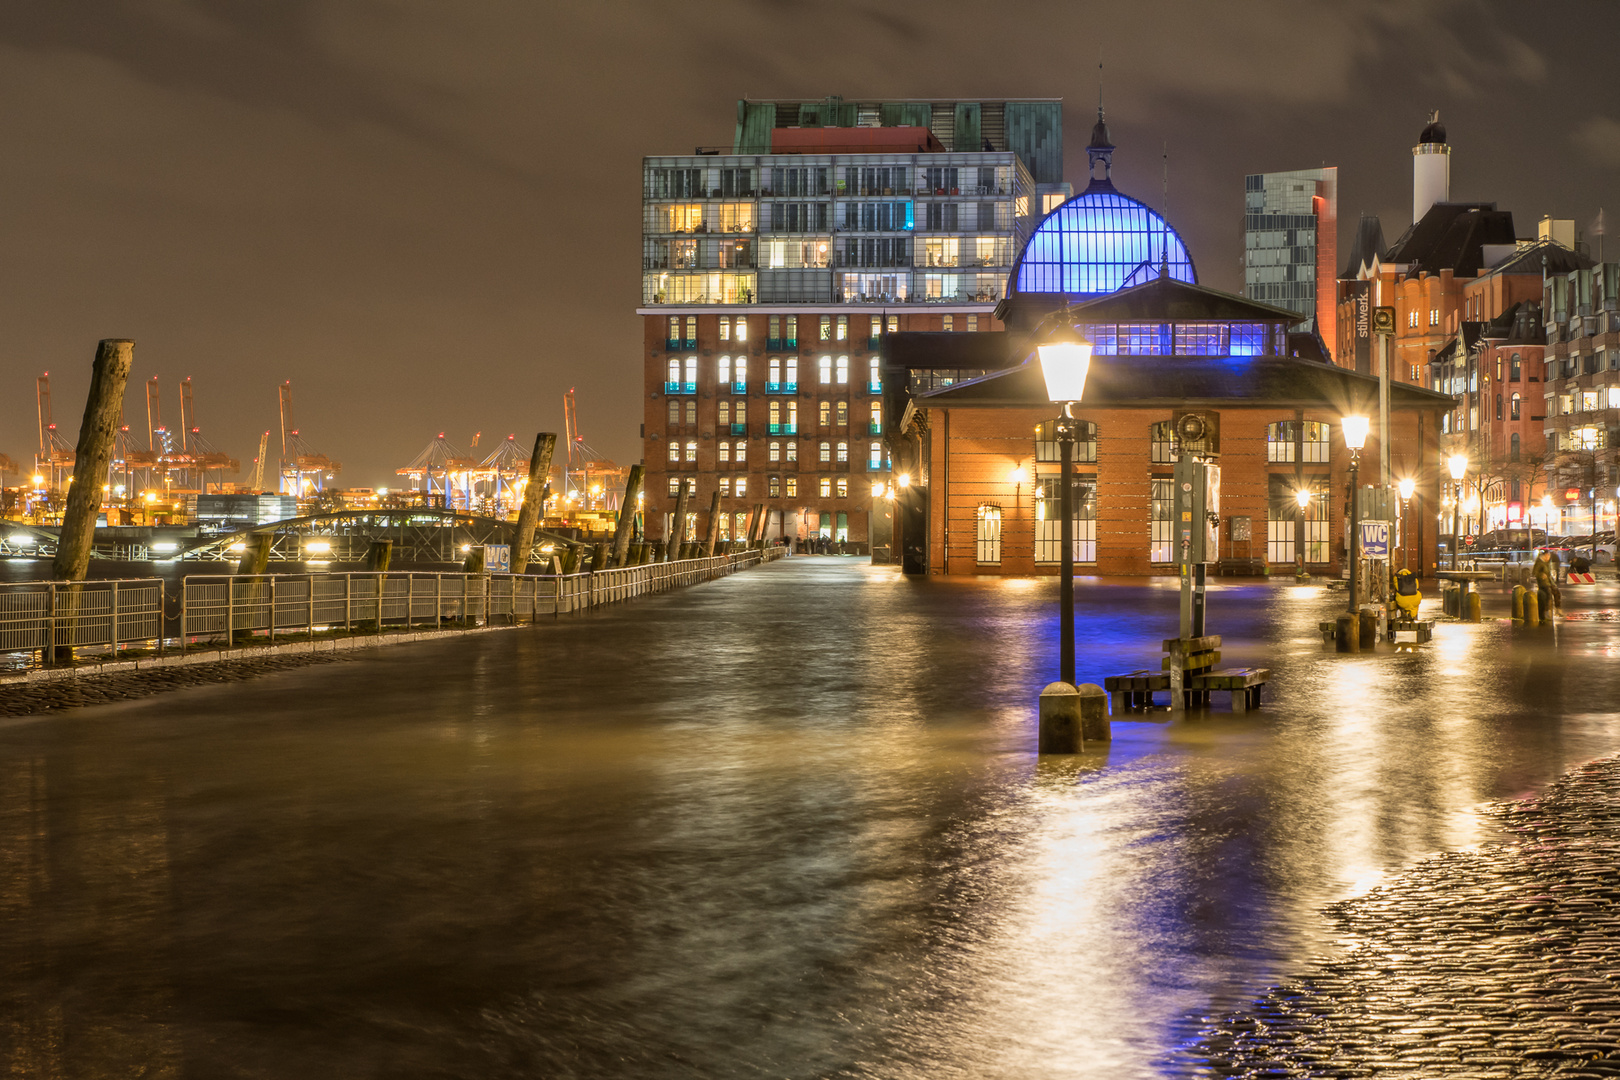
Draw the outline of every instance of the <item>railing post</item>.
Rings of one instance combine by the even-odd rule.
[[[352,633],[352,574],[345,574],[344,615],[344,629],[346,634]]]
[[[226,641],[227,647],[234,646],[235,641],[234,634],[235,629],[234,620],[234,597],[235,575],[227,575],[226,579],[227,595],[227,626]]]
[[[311,574],[306,576],[306,581],[308,593],[307,605],[308,617],[308,625],[307,630],[310,640],[312,651],[314,647],[315,617],[314,576]]]
[[[119,638],[118,633],[118,579],[113,579],[111,586],[111,641],[114,661],[117,659]],[[159,636],[161,640],[161,622]]]
[[[442,587],[443,573],[435,574],[435,609],[433,626],[435,630],[439,628],[442,618]]]
[[[276,617],[276,575],[270,575],[269,605],[269,625],[268,634],[269,644],[272,648],[275,643]]]
[[[186,580],[183,576],[180,581],[179,641],[182,655],[187,652],[188,644],[186,631],[187,627],[187,597]],[[164,618],[166,613],[164,604],[160,604],[160,620]]]
[[[46,624],[47,638],[42,654],[42,660],[46,666],[54,666],[55,662],[56,634],[56,618],[57,604],[56,587],[53,582],[47,588],[47,601]]]

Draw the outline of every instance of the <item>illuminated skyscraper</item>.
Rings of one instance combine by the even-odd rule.
[[[1330,349],[1336,341],[1337,211],[1337,167],[1318,169],[1247,175],[1245,182],[1245,297],[1298,311],[1307,329],[1315,319],[1315,328]]]

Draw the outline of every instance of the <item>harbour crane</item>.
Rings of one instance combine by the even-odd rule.
[[[254,469],[249,489],[255,493],[262,492],[264,481],[264,465],[268,449],[268,440],[271,432],[267,429],[261,436],[257,455],[254,461]]]

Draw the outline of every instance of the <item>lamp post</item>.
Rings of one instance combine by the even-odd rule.
[[[1409,476],[1398,481],[1397,485],[1402,501],[1402,511],[1400,523],[1399,535],[1402,557],[1402,568],[1407,569],[1409,562],[1405,529],[1408,512],[1409,501],[1415,489],[1415,481]]]
[[[1351,519],[1349,553],[1350,561],[1348,612],[1355,615],[1359,609],[1359,553],[1360,549],[1359,524],[1359,488],[1358,477],[1360,452],[1364,446],[1370,425],[1369,419],[1364,416],[1346,416],[1341,419],[1341,430],[1345,443],[1351,454],[1350,467],[1350,499]]]
[[[1092,347],[1065,318],[1052,334],[1037,348],[1050,402],[1061,403],[1061,412],[1055,426],[1061,453],[1060,490],[1060,681],[1075,685],[1075,669],[1073,609],[1073,447],[1076,435],[1077,422],[1072,413],[1072,406],[1081,400],[1091,360]]]
[[[1451,566],[1454,571],[1458,568],[1458,556],[1460,552],[1460,513],[1462,489],[1462,482],[1468,466],[1467,455],[1459,453],[1451,456],[1448,460],[1449,472],[1454,481],[1452,552]]]
[[[1296,535],[1300,538],[1302,547],[1296,554],[1296,577],[1298,583],[1304,583],[1308,577],[1306,560],[1303,545],[1304,530],[1302,524],[1299,531]],[[1308,487],[1297,490],[1295,495],[1300,517],[1303,521],[1310,505],[1311,493]]]

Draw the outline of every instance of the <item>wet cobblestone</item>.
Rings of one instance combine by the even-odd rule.
[[[239,682],[281,671],[360,658],[351,653],[319,652],[223,660],[104,674],[86,674],[81,677],[0,687],[0,717],[18,717],[140,698],[205,684]]]
[[[1478,850],[1445,853],[1425,860],[1369,894],[1332,906],[1327,912],[1348,940],[1345,954],[1316,962],[1308,976],[1272,989],[1246,1013],[1208,1018],[1199,1041],[1189,1049],[1194,1074],[1221,1077],[1354,1077],[1399,1075],[1477,1077],[1620,1077],[1620,759],[1606,758],[1568,773],[1539,797],[1493,805],[1487,810],[1508,836]]]

